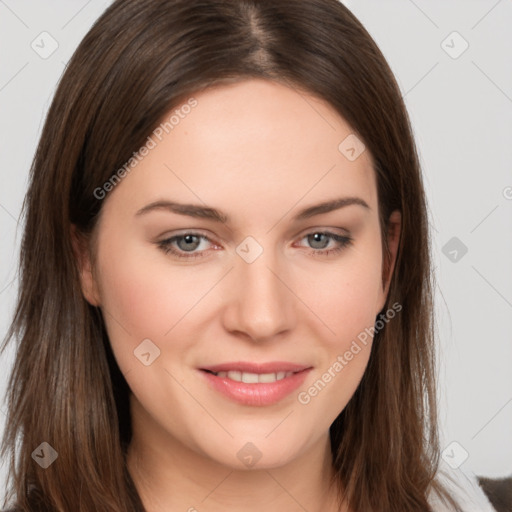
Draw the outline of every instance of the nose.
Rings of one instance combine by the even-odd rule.
[[[223,321],[225,329],[232,333],[242,334],[254,341],[260,341],[271,340],[277,336],[293,329],[296,323],[296,313],[297,299],[293,293],[293,283],[286,282],[291,279],[285,269],[285,261],[278,265],[277,258],[272,256],[270,250],[265,250],[255,261],[248,263],[238,256],[228,284],[226,293],[228,298],[223,313]]]

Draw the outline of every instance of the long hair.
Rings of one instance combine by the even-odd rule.
[[[94,24],[73,55],[61,79],[47,116],[31,169],[29,186],[23,207],[25,225],[20,257],[20,287],[15,315],[1,350],[11,341],[16,341],[16,355],[8,395],[8,416],[1,454],[10,454],[9,492],[7,498],[23,511],[136,512],[144,509],[126,466],[126,452],[131,436],[128,386],[113,357],[100,310],[88,304],[82,295],[78,267],[71,240],[71,225],[87,239],[94,230],[103,201],[97,192],[139,150],[167,112],[206,87],[253,78],[272,80],[323,99],[345,119],[372,154],[377,184],[384,256],[389,254],[386,246],[387,220],[394,209],[402,213],[402,229],[397,259],[386,305],[400,303],[403,311],[375,334],[371,357],[358,389],[329,430],[336,481],[343,484],[351,508],[367,512],[431,511],[427,497],[434,490],[456,506],[435,476],[439,463],[436,399],[433,300],[428,219],[419,161],[406,108],[394,76],[373,39],[349,10],[336,0],[151,0],[116,0]],[[59,454],[57,460],[45,469],[36,463],[37,455],[49,457],[52,453],[46,443]]]

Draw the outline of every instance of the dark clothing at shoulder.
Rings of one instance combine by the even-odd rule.
[[[479,484],[487,496],[489,500],[496,509],[497,512],[510,512],[512,509],[512,478],[494,479],[482,477],[478,477]]]

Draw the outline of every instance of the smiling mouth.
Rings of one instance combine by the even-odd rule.
[[[267,363],[238,362],[226,363],[205,368],[198,368],[211,388],[230,400],[246,406],[265,406],[276,404],[290,395],[303,384],[308,374],[313,368],[309,366],[292,363],[275,361]]]
[[[269,383],[277,382],[300,372],[286,371],[281,371],[273,373],[260,373],[262,374],[248,372],[234,371],[224,371],[214,372],[210,370],[203,370],[220,378],[226,378],[236,382],[240,382],[248,384]]]

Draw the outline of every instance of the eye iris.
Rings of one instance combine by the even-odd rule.
[[[177,243],[180,249],[184,251],[190,251],[188,252],[195,250],[198,246],[200,242],[200,238],[194,235],[186,235],[181,237],[177,240]],[[182,242],[186,242],[183,245]],[[190,245],[184,245],[186,244],[192,244]]]
[[[313,233],[315,234],[308,235],[308,243],[315,249],[321,249],[326,248],[329,242],[329,239],[325,234],[321,233]],[[323,241],[322,242],[321,237],[325,237]],[[317,243],[321,244],[319,245],[321,246],[316,246]]]

